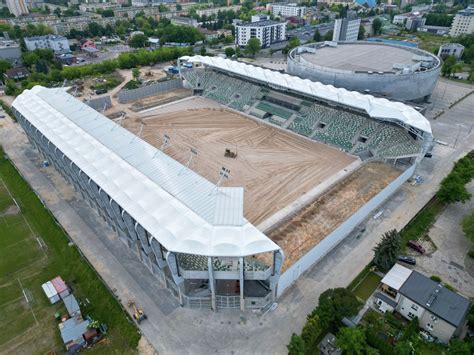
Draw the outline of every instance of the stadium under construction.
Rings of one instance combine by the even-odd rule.
[[[416,110],[406,105],[325,85],[285,74],[222,58],[194,56],[180,58],[178,64],[183,86],[191,90],[194,95],[143,111],[141,119],[117,123],[71,96],[62,88],[48,89],[38,86],[24,92],[13,102],[13,111],[30,141],[116,232],[120,240],[135,253],[155,277],[170,289],[182,306],[217,309],[245,309],[270,307],[277,299],[300,275],[328,253],[413,175],[416,165],[430,148],[433,140],[429,122]]]

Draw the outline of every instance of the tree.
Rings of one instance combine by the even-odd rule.
[[[441,182],[439,191],[438,191],[437,195],[440,200],[445,203],[465,202],[471,199],[471,195],[465,187],[465,182],[458,173],[452,172],[445,178]]]
[[[317,30],[314,32],[313,39],[316,42],[320,42],[322,39],[321,33]]]
[[[61,17],[61,9],[58,7],[52,12],[59,17]]]
[[[365,336],[364,330],[358,327],[352,328],[344,327],[338,332],[336,339],[336,346],[340,349],[346,354],[350,355],[354,354],[359,355],[365,354],[368,347]]]
[[[225,47],[225,53],[226,57],[230,58],[235,54],[235,50],[231,47],[227,47],[226,49]]]
[[[132,74],[135,81],[139,81],[138,80],[140,76],[140,70],[137,68],[133,68],[132,70]]]
[[[374,35],[377,35],[382,33],[382,22],[379,18],[375,18],[372,24],[372,27]]]
[[[304,355],[305,353],[305,344],[302,338],[296,334],[294,332],[291,337],[290,342],[287,346],[288,351],[288,355]]]
[[[261,45],[260,41],[259,39],[254,37],[249,39],[246,46],[245,45],[244,53],[253,57],[255,57],[258,52],[260,51]]]
[[[328,31],[324,36],[323,39],[326,41],[332,41],[333,37],[333,30]]]
[[[12,67],[10,62],[7,61],[3,59],[0,59],[0,76],[4,77],[3,76],[3,75],[6,71]]]
[[[365,27],[361,25],[359,27],[358,38],[356,39],[360,40],[363,40],[365,37]]]
[[[39,59],[35,64],[36,71],[39,73],[43,73],[46,74],[49,72],[48,63],[46,60],[42,59]]]
[[[304,326],[301,335],[301,337],[305,345],[305,348],[312,349],[316,347],[316,341],[322,333],[324,329],[321,324],[318,314],[312,314],[314,315],[308,316],[307,321]]]
[[[389,270],[396,262],[399,254],[401,250],[401,242],[399,233],[395,229],[385,233],[382,238],[380,242],[374,247],[374,257],[373,262],[381,271],[385,272]]]
[[[474,211],[472,211],[472,212],[463,218],[461,222],[462,227],[465,234],[473,243],[474,241]]]
[[[205,46],[201,47],[200,51],[200,55],[202,56],[206,56],[207,52],[206,48],[204,47]]]
[[[27,52],[22,54],[22,60],[23,64],[27,67],[30,67],[34,64],[40,59],[38,55],[34,52]]]
[[[453,68],[456,63],[456,59],[455,57],[451,55],[452,56],[448,56],[444,61],[441,71],[443,76],[451,76],[453,69]]]
[[[18,89],[15,82],[11,79],[9,79],[6,81],[5,92],[6,95],[15,96],[18,94]]]
[[[286,54],[294,48],[298,47],[300,45],[300,41],[297,37],[293,37],[291,38],[290,38],[287,45],[282,51],[283,54]]]
[[[143,34],[140,33],[136,34],[130,38],[129,43],[130,47],[137,48],[141,48],[145,47],[148,39],[144,34]]]
[[[447,354],[452,355],[470,355],[471,353],[469,343],[458,339],[452,339],[449,344],[449,348],[448,349]]]
[[[400,341],[413,341],[415,337],[416,338],[418,337],[419,325],[418,318],[414,317],[406,327],[404,328],[402,336],[400,337]]]
[[[356,315],[360,305],[353,293],[345,288],[336,288],[334,289],[329,289],[322,293],[319,299],[319,305],[313,312],[318,315],[321,325],[325,328],[330,326],[337,321],[341,321],[345,317]]]

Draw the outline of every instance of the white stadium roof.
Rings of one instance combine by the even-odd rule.
[[[25,90],[13,103],[14,108],[18,111],[35,127],[95,182],[142,226],[168,250],[175,252],[214,256],[241,257],[280,249],[277,245],[243,217],[243,188],[226,188],[218,187],[133,134],[67,93],[62,88],[52,89],[37,86],[30,90]]]
[[[399,102],[390,101],[383,98],[376,98],[372,96],[353,91],[349,91],[343,88],[336,88],[331,85],[326,85],[308,80],[240,62],[219,57],[195,56],[184,56],[179,59],[194,63],[200,63],[232,73],[270,84],[274,84],[287,89],[317,98],[340,103],[344,105],[365,111],[370,117],[391,120],[395,120],[425,132],[432,134],[430,122],[423,115],[411,107]]]

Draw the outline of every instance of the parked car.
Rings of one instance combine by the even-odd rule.
[[[421,254],[423,254],[427,251],[425,249],[418,241],[414,240],[409,240],[407,244],[409,247],[418,252]]]
[[[398,261],[399,261],[412,265],[416,265],[416,259],[414,257],[401,255],[398,257]]]
[[[104,94],[107,93],[107,89],[103,88],[101,89],[99,89],[95,90],[95,94],[98,95]]]

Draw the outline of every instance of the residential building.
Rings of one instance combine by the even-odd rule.
[[[283,4],[267,4],[267,8],[266,6],[267,11],[271,11],[274,16],[289,17],[302,17],[305,15],[306,11],[306,6],[299,6],[295,3],[286,4],[282,3]]]
[[[19,68],[14,68],[6,70],[4,74],[4,79],[7,80],[12,80],[19,81],[25,79],[29,76],[29,72],[26,68],[22,67],[17,67]]]
[[[470,306],[470,300],[450,290],[420,273],[397,264],[396,263],[381,281],[380,292],[376,292],[374,296],[377,307],[382,313],[396,311],[409,320],[417,317],[421,328],[427,331],[441,342],[446,343],[454,336],[459,336],[465,327]]]
[[[241,47],[246,46],[249,39],[252,38],[259,38],[262,48],[268,47],[274,43],[286,40],[286,30],[287,22],[279,22],[267,20],[239,24],[235,28],[235,44]]]
[[[357,17],[355,13],[351,11],[349,11],[346,18],[338,19],[335,21],[333,33],[333,42],[352,42],[357,41],[361,19]]]
[[[10,12],[16,17],[17,17],[28,14],[29,12],[27,5],[26,0],[6,0],[6,4]]]
[[[1,59],[9,61],[11,64],[15,66],[20,64],[21,62],[21,50],[19,45],[17,42],[10,40],[0,40],[0,57]]]
[[[132,6],[139,6],[143,7],[148,6],[158,6],[162,4],[169,3],[175,3],[175,1],[173,0],[132,0],[131,3]]]
[[[218,12],[224,10],[220,7],[214,7],[216,8],[200,9],[196,9],[196,13],[198,16],[202,16],[204,15],[206,16],[217,15]],[[230,6],[226,6],[225,9],[226,10],[228,11],[231,10],[236,12],[240,10],[241,9],[241,5],[234,5]]]
[[[425,25],[426,19],[421,14],[416,12],[411,12],[413,13],[408,13],[396,15],[394,17],[392,23],[399,26],[403,26],[408,30],[412,31],[421,28]]]
[[[25,44],[28,50],[31,51],[37,49],[43,49],[47,48],[51,49],[56,53],[65,53],[70,52],[69,42],[66,37],[61,36],[57,35],[45,35],[47,36],[25,37],[24,40]]]
[[[26,0],[26,4],[29,10],[30,9],[39,8],[43,8],[44,6],[44,0]]]
[[[410,31],[416,31],[418,28],[423,27],[427,19],[420,15],[414,15],[409,17],[408,17],[405,23],[405,28]]]
[[[327,333],[321,341],[318,346],[319,352],[319,354],[324,355],[341,355],[342,351],[337,347],[336,343],[336,339],[335,335],[331,333]]]
[[[451,27],[449,34],[453,37],[458,36],[464,34],[469,34],[474,33],[474,6],[470,6],[465,9],[458,12],[454,18]]]
[[[261,21],[270,20],[270,16],[269,15],[261,14],[251,15],[251,22],[257,22]]]
[[[177,16],[171,18],[171,24],[175,25],[184,26],[188,26],[197,28],[198,27],[198,23],[196,19],[189,17],[185,17]]]
[[[465,47],[462,45],[458,43],[447,43],[442,45],[441,45],[438,51],[438,57],[442,57],[443,58],[449,56],[455,56],[458,60],[462,57]]]

